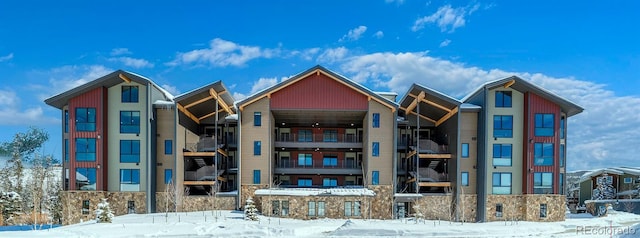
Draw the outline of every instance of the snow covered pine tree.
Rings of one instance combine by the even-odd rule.
[[[255,221],[258,220],[258,216],[257,215],[258,211],[251,197],[250,197],[246,200],[245,211],[245,220],[251,220]]]
[[[95,210],[97,223],[111,223],[114,216],[106,199],[107,198],[102,198],[102,200],[98,205],[98,207],[96,211]]]
[[[599,176],[596,180],[596,187],[593,191],[592,200],[600,200],[611,199],[615,198],[615,190],[612,184],[612,177],[605,173],[600,178]]]

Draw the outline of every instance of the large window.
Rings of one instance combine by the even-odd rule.
[[[463,158],[468,158],[469,156],[469,144],[467,143],[462,143],[461,148],[462,149],[461,156]]]
[[[513,116],[509,115],[494,115],[494,131],[493,133],[495,138],[512,138],[513,136]]]
[[[469,186],[469,173],[467,172],[462,172],[461,175],[461,185],[464,186]]]
[[[378,185],[379,183],[379,171],[372,171],[372,185]]]
[[[261,126],[261,112],[254,112],[254,126]]]
[[[298,186],[301,187],[311,187],[312,185],[312,179],[310,178],[299,178],[297,182]]]
[[[559,176],[559,191],[558,189],[559,194],[564,195],[566,194],[564,190],[564,173],[560,173]]]
[[[68,133],[69,125],[69,112],[68,110],[64,110],[64,132],[67,133]]]
[[[139,91],[138,86],[122,86],[122,89],[121,102],[126,103],[137,103],[139,100]]]
[[[120,162],[123,163],[139,163],[140,161],[140,141],[138,140],[120,140]]]
[[[309,167],[313,166],[313,163],[312,154],[298,154],[298,166],[305,167]]]
[[[317,204],[317,216],[320,217],[324,217],[325,215],[325,202],[323,201],[318,201]]]
[[[169,184],[172,183],[172,169],[165,169],[164,172],[164,182],[165,184]]]
[[[173,150],[172,140],[165,140],[164,143],[164,148],[165,146],[164,150],[165,155],[171,155]]]
[[[70,154],[69,151],[69,141],[68,139],[64,139],[64,161],[67,162],[69,161]]]
[[[75,121],[76,131],[96,131],[96,109],[94,108],[76,108],[75,113]]]
[[[313,140],[312,135],[312,131],[310,130],[304,129],[302,130],[298,130],[298,142],[312,142]]]
[[[256,184],[260,184],[261,182],[261,171],[259,170],[254,170],[253,177],[253,183]]]
[[[123,191],[139,191],[140,189],[140,170],[138,169],[121,169],[120,172],[120,190]]]
[[[495,98],[495,103],[496,107],[505,107],[509,108],[512,107],[512,92],[510,91],[496,91]]]
[[[534,165],[541,166],[551,166],[553,165],[554,145],[551,143],[535,143],[534,146]]]
[[[564,144],[560,144],[559,151],[560,149],[559,154],[559,163],[560,167],[564,167],[565,163],[565,146]]]
[[[535,173],[534,174],[534,194],[549,194],[553,193],[553,174],[549,172],[537,172]]]
[[[323,187],[337,187],[337,179],[335,178],[323,178]]]
[[[337,156],[333,155],[325,155],[323,159],[323,166],[326,167],[337,167]]]
[[[560,125],[560,139],[565,139],[565,128],[566,124],[565,126],[566,121],[565,116],[561,116]]]
[[[96,139],[94,138],[76,138],[75,141],[75,147],[76,151],[75,156],[76,161],[96,161]]]
[[[308,204],[308,216],[312,217],[315,216],[316,216],[316,202],[314,201],[309,201]]]
[[[338,141],[337,136],[337,130],[324,130],[323,135],[323,142],[336,142]]]
[[[96,168],[85,168],[80,167],[76,168],[76,182],[77,186],[76,189],[81,190],[96,190],[96,185],[97,181],[96,180],[97,176],[96,175]]]
[[[120,133],[135,134],[139,134],[140,132],[140,112],[138,111],[121,111],[120,114]]]
[[[361,216],[361,206],[360,201],[345,201],[344,206],[344,215],[347,217],[357,217]]]
[[[493,165],[496,166],[512,166],[512,145],[510,144],[493,144]]]
[[[491,193],[496,194],[511,194],[511,190],[512,174],[510,173],[493,173],[492,180],[493,192]]]
[[[548,137],[554,135],[554,114],[535,114],[535,136],[544,136]]]
[[[254,141],[254,152],[253,154],[257,156],[257,155],[261,155],[261,141]]]
[[[375,128],[379,128],[380,126],[380,114],[378,113],[373,113],[372,116],[372,127]]]
[[[380,149],[379,142],[373,142],[372,145],[372,156],[377,157],[379,156],[380,152],[379,153]]]

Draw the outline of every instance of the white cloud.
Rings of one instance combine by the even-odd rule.
[[[428,56],[426,52],[392,53],[386,52],[352,56],[344,59],[340,68],[355,81],[367,83],[381,89],[404,93],[412,83],[417,83],[434,89],[457,98],[461,98],[486,82],[507,77],[513,75],[517,75],[565,98],[585,108],[584,112],[569,119],[569,141],[567,162],[569,170],[616,166],[637,166],[637,156],[640,152],[640,117],[640,96],[618,96],[604,85],[568,77],[554,77],[538,73],[518,72],[510,72],[499,69],[484,69],[438,58]]]
[[[385,0],[386,3],[394,3],[394,2],[398,4],[398,5],[402,5],[404,2],[404,0]]]
[[[129,51],[128,48],[114,48],[110,53],[111,56],[115,56],[126,55],[132,54],[133,53]]]
[[[179,52],[174,60],[167,63],[168,66],[189,65],[194,64],[198,66],[222,67],[231,66],[244,66],[248,61],[259,58],[271,58],[280,54],[280,49],[263,49],[257,46],[250,46],[240,45],[233,42],[218,38],[214,38],[210,43],[208,48],[194,50],[186,52]]]
[[[161,85],[161,87],[171,94],[175,96],[180,94],[180,92],[177,88],[176,86],[165,84]]]
[[[38,84],[29,86],[30,89],[36,92],[40,101],[81,85],[115,71],[102,65],[68,65],[44,71],[35,71],[31,72],[31,77],[39,78],[47,80],[47,84]]]
[[[315,47],[317,48],[312,48],[301,50],[303,51],[295,50],[290,52],[290,55],[293,56],[300,56],[302,59],[307,60],[312,60],[320,50],[320,48]]]
[[[0,56],[0,62],[8,61],[12,59],[14,56],[14,54],[12,53],[7,54],[9,55],[4,56]]]
[[[384,33],[381,31],[376,31],[378,32],[374,33],[374,37],[378,39],[380,39],[384,37]]]
[[[149,62],[149,61],[142,59],[135,58],[129,57],[116,57],[112,58],[109,58],[109,61],[115,62],[119,62],[127,66],[135,68],[153,68],[154,64]]]
[[[53,124],[57,123],[59,119],[47,116],[44,115],[42,106],[33,106],[26,108],[22,108],[22,103],[16,92],[12,90],[0,90],[0,125],[38,125]]]
[[[439,46],[441,47],[445,47],[449,45],[451,42],[451,40],[447,39],[443,41],[442,41]]]
[[[443,32],[447,31],[451,33],[455,31],[455,29],[461,27],[465,25],[466,21],[465,17],[469,16],[474,12],[478,10],[480,6],[479,4],[476,4],[472,6],[454,8],[450,5],[446,5],[439,8],[436,12],[431,15],[420,18],[415,21],[412,27],[412,31],[418,31],[424,28],[425,25],[429,23],[435,23],[441,30]]]
[[[346,57],[348,53],[348,49],[344,47],[340,47],[336,48],[332,48],[326,49],[317,57],[317,61],[320,62],[329,63],[333,63],[339,61],[340,61]]]
[[[362,35],[366,32],[367,28],[366,26],[359,26],[355,28],[350,30],[348,30],[350,31],[339,40],[340,42],[345,41],[355,41],[361,38]]]

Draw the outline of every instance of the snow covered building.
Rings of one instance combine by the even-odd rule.
[[[578,199],[578,205],[584,205],[586,200],[622,199],[634,198],[638,198],[638,189],[640,185],[640,167],[612,167],[593,170],[583,174],[577,182],[577,188],[579,188]]]
[[[263,215],[310,219],[322,217],[391,219],[419,214],[427,218],[481,221],[512,219],[539,221],[553,221],[565,219],[564,183],[567,119],[584,109],[517,76],[484,84],[465,98],[459,100],[427,87],[414,84],[399,101],[394,93],[375,92],[321,66],[315,66],[290,78],[237,102],[221,82],[216,82],[177,96],[170,95],[147,78],[120,70],[48,99],[46,103],[62,110],[63,144],[65,189],[72,204],[68,209],[72,223],[93,213],[82,214],[102,197],[110,197],[115,214],[154,212],[168,208],[184,210],[223,209],[241,209],[250,196]]]

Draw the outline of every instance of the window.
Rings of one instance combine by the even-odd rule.
[[[140,170],[138,169],[120,169],[120,190],[123,191],[139,191],[140,189],[139,184],[140,186]]]
[[[560,149],[559,154],[559,163],[560,167],[564,167],[565,163],[565,146],[564,144],[560,144],[559,151]]]
[[[316,202],[314,201],[309,201],[308,204],[308,216],[316,216]]]
[[[261,112],[254,112],[254,126],[261,126]]]
[[[633,178],[629,177],[625,177],[627,178],[624,178],[623,183],[627,184],[632,183]]]
[[[325,202],[323,201],[318,201],[317,204],[318,208],[317,206],[317,216],[320,217],[324,217],[325,215]]]
[[[337,130],[324,130],[323,135],[323,142],[337,142]]]
[[[289,205],[288,201],[282,201],[282,208],[281,213],[282,211],[282,216],[288,216],[289,212]]]
[[[565,139],[565,126],[566,120],[565,116],[561,116],[560,125],[560,139]]]
[[[254,141],[254,155],[261,155],[261,141]]]
[[[372,171],[372,185],[378,185],[379,183],[379,171]]]
[[[274,216],[280,216],[280,201],[278,200],[274,200],[273,199],[271,209],[272,207],[271,215]]]
[[[68,139],[64,139],[64,151],[65,149],[64,156],[64,161],[67,162],[69,161],[69,141]]]
[[[513,116],[509,115],[494,115],[494,131],[493,133],[495,138],[512,138],[513,136]]]
[[[261,174],[260,170],[254,170],[253,173],[253,183],[256,184],[260,184],[261,182]]]
[[[511,173],[493,173],[493,179],[492,183],[493,187],[493,194],[511,194]]]
[[[307,167],[309,167],[313,165],[313,163],[312,154],[298,154],[298,166]]]
[[[69,125],[69,114],[68,110],[64,110],[64,132],[67,133],[68,133]]]
[[[566,194],[564,190],[564,173],[560,173],[559,176],[559,194],[564,195]]]
[[[554,114],[535,114],[535,136],[545,136],[549,137],[554,135]]]
[[[326,167],[336,167],[337,165],[337,156],[333,155],[326,155],[323,159],[323,166]]]
[[[462,149],[461,156],[463,158],[468,158],[469,156],[469,144],[467,143],[462,143],[461,148]]]
[[[493,165],[496,166],[512,166],[512,145],[510,144],[493,144]]]
[[[379,142],[373,142],[372,145],[372,156],[377,157],[379,156]]]
[[[461,175],[461,185],[464,186],[469,186],[469,173],[467,172],[462,172]]]
[[[496,204],[496,212],[495,216],[498,217],[502,217],[503,215],[503,205],[501,203],[497,203],[499,204]]]
[[[120,133],[133,134],[139,134],[140,132],[140,112],[138,111],[121,111],[120,114]]]
[[[80,168],[76,168],[76,189],[83,190],[96,190],[96,168],[86,168],[78,167]]]
[[[298,186],[301,187],[311,187],[312,185],[312,179],[310,178],[299,178],[298,181]]]
[[[90,204],[90,200],[83,200],[82,202],[82,206],[81,211],[83,215],[85,215],[89,214]]]
[[[506,107],[508,108],[512,107],[512,92],[510,91],[496,91],[496,95],[495,102],[496,107]]]
[[[165,169],[164,172],[164,182],[165,184],[169,184],[172,183],[172,169]]]
[[[378,113],[373,113],[372,116],[372,120],[373,118],[372,124],[373,128],[379,128],[380,126],[380,114]]]
[[[346,217],[356,217],[361,216],[361,206],[360,201],[345,201],[344,206],[344,213]]]
[[[126,103],[137,103],[139,100],[139,91],[138,86],[122,86],[122,89],[121,102]]]
[[[140,141],[138,140],[120,140],[120,162],[123,163],[139,163],[140,161]]]
[[[546,218],[547,216],[547,204],[540,204],[540,218]]]
[[[551,143],[535,143],[534,146],[534,165],[541,166],[552,166],[553,164],[554,145]]]
[[[96,161],[96,139],[94,138],[76,138],[75,141],[76,152],[75,157],[76,155],[76,161]]]
[[[129,214],[133,214],[137,213],[135,211],[135,201],[128,201],[127,206],[128,215]]]
[[[311,130],[303,129],[298,131],[298,142],[312,142],[312,132]]]
[[[96,131],[96,109],[94,108],[76,108],[75,113],[75,117],[76,131]]]
[[[549,194],[553,193],[553,174],[549,172],[543,172],[545,173],[537,172],[535,173],[534,174],[534,194]]]
[[[323,187],[337,187],[337,179],[335,178],[324,178],[323,181]]]
[[[165,140],[164,143],[165,149],[164,147],[165,153],[164,151],[165,155],[170,155],[172,154],[173,146],[172,140]]]

